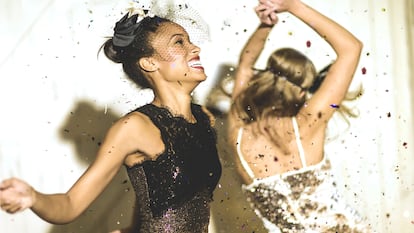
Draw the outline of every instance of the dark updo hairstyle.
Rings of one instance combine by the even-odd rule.
[[[247,88],[235,99],[232,109],[239,115],[245,124],[256,122],[262,119],[266,119],[269,117],[290,117],[295,116],[306,101],[306,96],[305,94],[312,85],[317,74],[313,63],[303,54],[295,49],[287,48],[282,48],[272,53],[267,62],[267,68],[258,72],[250,81]]]
[[[165,22],[171,22],[170,20],[156,16],[151,17],[147,16],[137,22],[138,16],[137,14],[130,16],[127,13],[123,18],[118,21],[114,29],[114,36],[106,41],[102,46],[105,54],[110,60],[117,63],[121,63],[124,71],[130,79],[143,88],[153,88],[145,76],[138,62],[142,58],[152,56],[154,53],[154,49],[151,44],[154,35],[161,24]]]

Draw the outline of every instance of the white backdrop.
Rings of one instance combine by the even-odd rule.
[[[147,91],[140,91],[123,76],[120,65],[109,62],[103,55],[97,56],[98,48],[112,32],[113,25],[129,5],[129,0],[110,1],[106,0],[0,0],[0,180],[12,176],[23,178],[42,192],[65,192],[86,168],[93,158],[100,141],[112,121],[121,115],[151,100],[152,94]],[[364,94],[355,104],[361,115],[351,121],[351,128],[347,130],[335,120],[331,122],[333,133],[340,133],[325,149],[333,162],[340,188],[351,205],[367,217],[377,232],[414,233],[414,164],[412,103],[413,73],[410,69],[409,57],[414,57],[409,51],[413,51],[410,36],[414,23],[408,14],[414,11],[413,0],[350,0],[346,1],[308,0],[309,4],[341,23],[364,42],[364,49],[353,87],[361,83],[364,87]],[[211,89],[226,71],[227,67],[235,65],[242,46],[258,22],[252,9],[256,0],[213,0],[207,1],[187,0],[191,5],[197,9],[210,27],[211,41],[201,45],[201,58],[210,78],[196,89],[195,98],[198,103],[205,103]],[[14,215],[0,213],[0,233],[34,233],[105,232],[126,226],[131,222],[131,211],[134,200],[131,188],[123,170],[119,174],[100,198],[76,222],[63,226],[53,226],[41,220],[28,211]],[[252,212],[246,207],[243,213],[234,213],[244,201],[239,194],[239,180],[233,178],[231,163],[227,163],[226,150],[222,148],[221,152],[224,165],[223,179],[216,193],[216,201],[213,206],[211,232],[240,232],[254,226],[257,232],[263,232],[258,222],[244,212]],[[278,47],[293,46],[301,50],[313,59],[317,67],[321,68],[334,58],[331,50],[314,33],[289,15],[281,15],[285,21],[273,31],[265,51],[257,65],[262,66],[267,55]],[[311,47],[306,46],[307,41],[311,41]]]

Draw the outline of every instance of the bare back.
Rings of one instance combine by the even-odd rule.
[[[251,177],[241,164],[240,156],[246,161],[247,165],[252,170],[254,178],[263,178],[280,174],[300,169],[304,167],[314,165],[318,163],[322,160],[324,155],[323,150],[325,133],[324,129],[317,133],[309,133],[309,130],[306,130],[306,120],[301,119],[304,117],[297,117],[296,120],[298,128],[296,136],[292,118],[287,117],[283,118],[275,119],[270,123],[274,126],[270,128],[279,136],[278,143],[273,142],[269,137],[259,132],[256,124],[246,125],[242,125],[230,124],[229,131],[229,135],[231,139],[231,143],[235,158],[239,166],[239,172],[242,176],[245,183],[251,183]],[[299,155],[299,148],[303,148],[305,157],[305,165]],[[230,113],[230,122],[234,122],[234,116]]]

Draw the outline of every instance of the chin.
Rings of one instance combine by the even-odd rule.
[[[200,79],[203,81],[207,79],[207,75],[203,72],[204,73],[200,75]]]

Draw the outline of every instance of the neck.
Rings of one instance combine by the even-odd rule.
[[[194,117],[191,110],[191,102],[192,98],[191,95],[175,95],[171,96],[165,95],[155,95],[154,99],[151,103],[159,107],[163,107],[168,109],[172,114],[177,116],[181,116],[190,121],[194,121]]]
[[[166,81],[162,79],[154,79],[155,81],[153,90],[154,94],[154,99],[152,103],[157,106],[167,108],[172,114],[183,117],[189,120],[194,119],[191,110],[191,106],[192,98],[191,94],[199,82],[193,82],[195,83],[187,82],[172,82]]]

